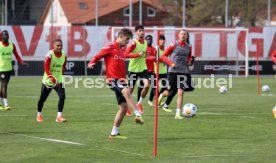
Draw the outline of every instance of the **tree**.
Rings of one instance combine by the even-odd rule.
[[[187,26],[225,26],[225,0],[186,0],[186,22]],[[261,25],[265,25],[267,17],[267,12],[268,0],[228,0],[228,26],[245,26],[247,27]],[[167,21],[176,25],[181,25],[182,19],[182,4],[183,0],[174,0],[175,5],[175,10],[172,11]],[[272,7],[276,5],[276,0],[271,0],[272,14],[276,14],[276,10],[275,12]],[[166,1],[168,4],[167,0],[163,0]]]

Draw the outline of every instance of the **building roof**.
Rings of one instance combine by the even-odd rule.
[[[96,17],[95,11],[96,1],[94,0],[59,0],[62,7],[67,18],[69,23],[76,24],[82,24],[92,20]],[[98,0],[98,17],[101,17],[126,7],[130,5],[128,0]],[[147,4],[159,10],[164,11],[165,11],[165,9],[160,1],[161,0],[143,0],[142,2]],[[46,14],[49,10],[50,5],[47,5],[47,8],[46,8],[42,18],[41,21],[42,22],[45,20]],[[80,7],[80,3],[84,3],[84,4],[88,5],[83,7],[88,7],[85,9],[81,9]],[[139,3],[139,0],[132,0],[132,4]]]

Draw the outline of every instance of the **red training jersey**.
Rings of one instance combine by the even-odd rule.
[[[146,52],[148,56],[146,58],[146,63],[148,71],[149,72],[154,72],[154,64],[156,55],[156,51],[157,52],[155,48],[151,46],[147,46],[147,48]]]
[[[127,58],[134,58],[139,57],[139,55],[133,54],[125,55],[125,48],[120,46],[120,44],[116,41],[113,42],[106,45],[90,60],[89,64],[92,63],[96,64],[100,59],[104,58],[105,63],[106,67],[106,73],[107,81],[109,81],[115,79],[126,79],[125,60]]]

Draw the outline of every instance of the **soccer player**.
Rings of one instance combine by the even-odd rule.
[[[146,96],[149,88],[149,75],[147,70],[146,61],[146,57],[147,43],[145,39],[144,41],[144,27],[141,25],[139,25],[135,27],[136,38],[135,40],[131,42],[126,51],[127,56],[128,55],[138,54],[142,57],[134,58],[130,59],[130,61],[128,67],[128,78],[129,82],[128,83],[130,87],[130,92],[132,93],[137,80],[138,80],[139,77],[141,79],[143,84],[142,85],[143,88],[141,92],[141,96],[138,95],[138,100],[137,105],[141,113],[143,113],[144,112],[142,104],[143,100]],[[129,109],[128,108],[127,116],[131,115],[131,113]]]
[[[119,31],[117,39],[113,42],[108,44],[102,48],[98,54],[91,59],[87,67],[90,69],[93,69],[93,67],[102,57],[105,60],[106,68],[107,85],[114,91],[116,96],[119,109],[115,117],[113,127],[109,138],[117,138],[126,139],[126,136],[121,136],[119,132],[119,128],[128,109],[128,105],[134,110],[135,118],[135,122],[139,124],[143,124],[144,122],[140,113],[131,96],[129,88],[127,87],[127,83],[125,67],[125,58],[128,57],[128,58],[139,57],[143,54],[139,53],[140,54],[134,54],[124,55],[124,48],[132,37],[132,33],[128,28],[124,28]]]
[[[146,55],[147,53],[146,62],[147,70],[149,75],[150,83],[153,82],[154,82],[154,62],[156,59],[156,53],[157,53],[156,49],[152,46],[153,40],[153,39],[152,35],[147,35],[145,38],[145,39],[147,42],[147,46]],[[138,97],[137,101],[139,101],[139,97],[141,96],[141,93],[143,89],[143,87],[138,87],[138,94],[137,99]],[[140,82],[140,85],[143,86],[143,82]]]
[[[27,65],[27,63],[23,62],[21,58],[18,54],[16,47],[10,40],[9,42],[9,34],[7,30],[4,30],[1,32],[2,36],[2,40],[0,44],[0,80],[1,84],[0,93],[0,110],[10,110],[11,108],[8,104],[7,93],[8,85],[10,78],[11,73],[13,68],[12,67],[12,54],[14,54],[18,62],[23,65]],[[2,100],[3,100],[4,106],[3,108],[2,104]]]
[[[193,63],[193,58],[191,54],[192,50],[192,46],[189,43],[188,35],[189,35],[187,31],[183,29],[183,30],[180,31],[178,36],[179,38],[178,40],[170,44],[168,48],[165,51],[163,55],[160,59],[162,61],[166,63],[170,66],[168,70],[169,75],[168,73],[169,86],[166,91],[164,91],[159,97],[158,102],[160,105],[164,96],[167,97],[166,101],[162,108],[162,110],[166,111],[167,112],[172,112],[172,110],[168,108],[174,96],[177,94],[177,102],[175,119],[182,119],[184,118],[180,115],[183,102],[183,97],[184,91],[193,91],[194,89],[193,85],[192,84],[192,78],[190,74],[189,65],[190,67]],[[170,55],[171,60],[167,58]]]
[[[63,117],[62,111],[63,112],[64,105],[65,99],[65,88],[63,84],[63,78],[62,76],[66,67],[66,62],[67,58],[64,51],[62,49],[63,43],[62,45],[62,40],[58,39],[55,39],[53,43],[53,49],[49,51],[48,52],[45,57],[44,64],[44,75],[42,80],[41,93],[37,106],[38,110],[36,118],[37,122],[43,122],[43,118],[42,113],[43,105],[51,91],[53,88],[57,93],[59,98],[58,107],[58,111],[56,119],[56,122],[60,123],[68,121]]]
[[[166,89],[166,85],[167,75],[167,65],[165,63],[161,62],[159,62],[159,81],[163,82],[161,84],[161,88],[158,94],[159,94],[163,93]],[[165,37],[164,35],[160,35],[159,38],[158,42],[159,46],[159,56],[160,58],[163,54],[165,49]],[[154,87],[152,87],[149,98],[148,104],[151,106],[153,106],[153,99],[155,95],[155,89],[156,91],[155,85],[155,81],[154,83]],[[155,72],[154,76],[156,77],[156,69]],[[155,66],[156,68],[156,65]]]

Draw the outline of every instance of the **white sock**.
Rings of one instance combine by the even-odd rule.
[[[163,97],[163,94],[161,93],[158,98],[158,101],[162,101]]]
[[[8,99],[7,98],[3,98],[4,106],[7,107],[8,105]]]
[[[180,115],[181,109],[177,108],[176,111],[176,115]]]
[[[168,104],[167,106],[166,102],[163,107],[168,108],[169,106]]]
[[[143,98],[144,97],[140,97],[138,103],[141,104],[142,104]]]
[[[134,113],[136,117],[141,116],[140,112],[137,110],[135,111],[134,112]]]
[[[58,112],[57,115],[58,117],[62,116],[62,112]]]
[[[119,127],[113,126],[111,133],[111,135],[117,135],[119,132]]]
[[[159,98],[163,98],[163,94],[161,93],[159,96]]]
[[[37,112],[37,116],[42,115],[42,112]]]

